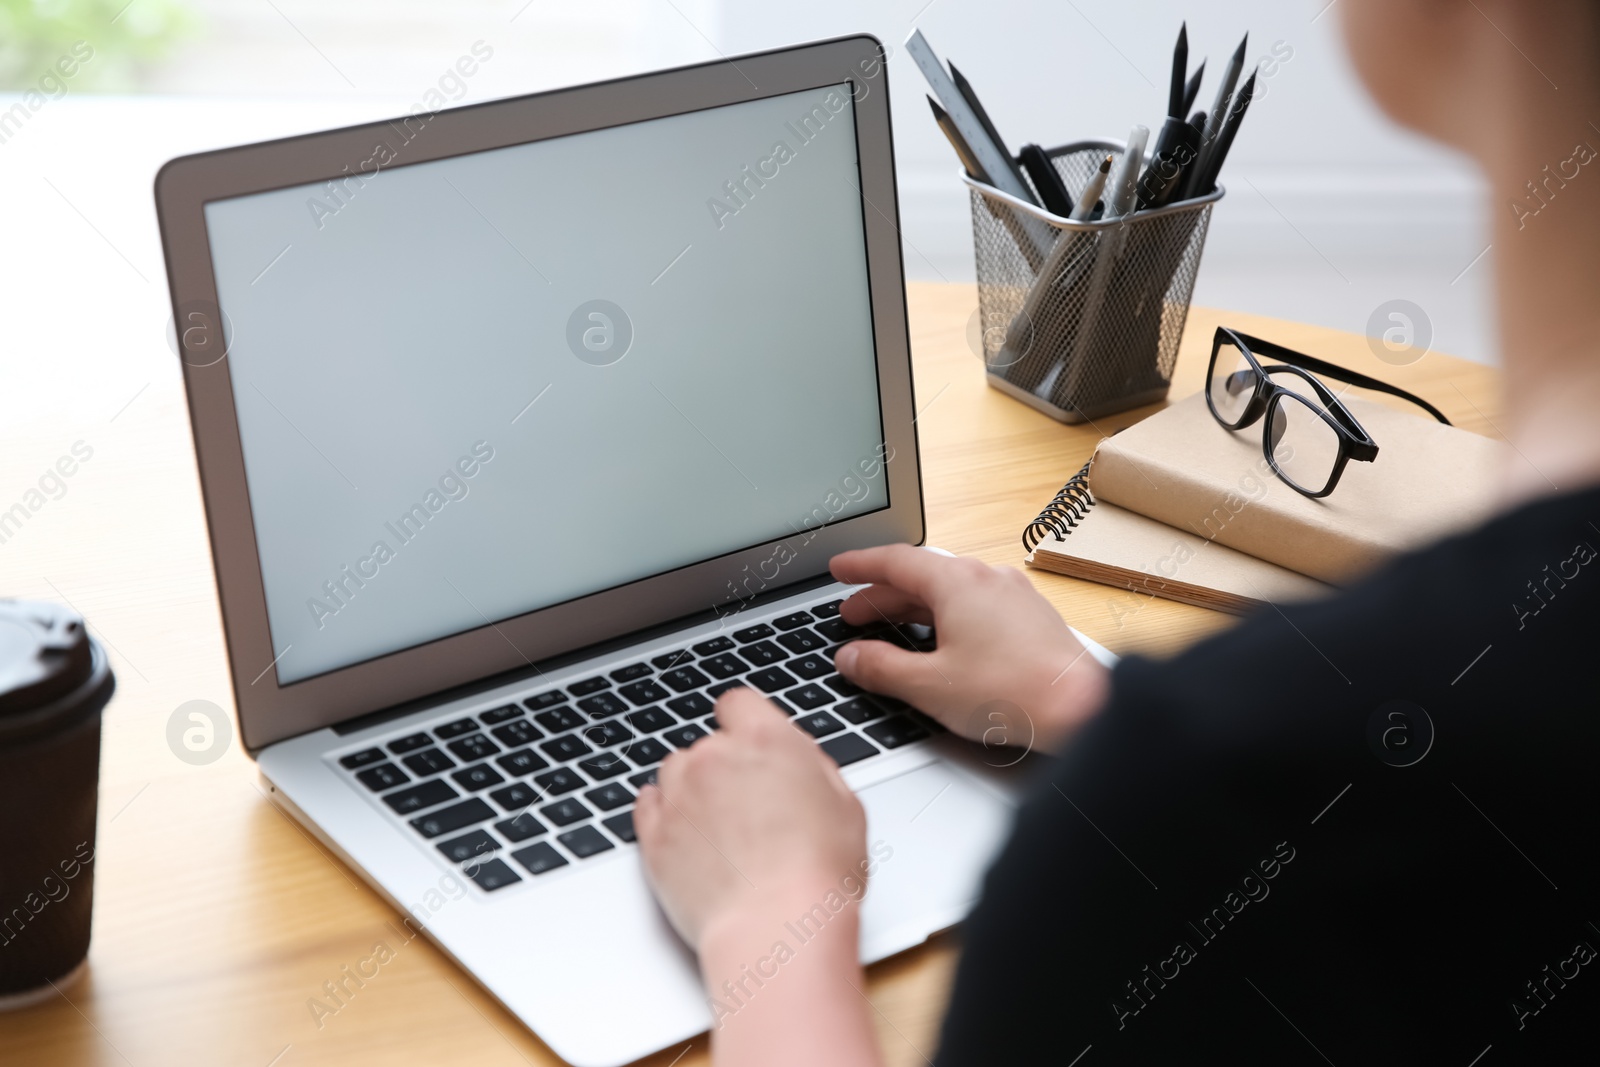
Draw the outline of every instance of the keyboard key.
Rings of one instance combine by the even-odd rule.
[[[441,739],[447,739],[457,737],[481,729],[476,720],[468,718],[455,721],[436,728],[434,734]]]
[[[620,840],[626,843],[633,843],[636,839],[633,824],[633,814],[631,810],[602,820],[601,824]]]
[[[676,668],[692,660],[694,656],[687,648],[655,656],[651,661],[652,665],[659,670],[666,671]]]
[[[481,799],[476,797],[410,820],[411,825],[426,838],[433,838],[494,817],[494,811]]]
[[[802,716],[795,720],[796,724],[814,737],[819,739],[838,732],[844,729],[844,725],[837,719],[826,712],[816,712],[811,714]]]
[[[839,615],[843,599],[837,599],[824,604],[813,606],[810,610],[818,619],[830,619]]]
[[[776,631],[770,626],[766,624],[759,624],[735,632],[732,637],[741,644],[746,644],[772,636]]]
[[[728,679],[741,674],[748,670],[748,665],[738,657],[728,653],[723,653],[701,661],[699,665],[703,670],[720,680]]]
[[[702,722],[705,729],[709,731],[715,731],[720,729],[720,723],[714,714],[706,717]]]
[[[695,718],[711,711],[713,705],[712,698],[700,693],[692,693],[667,701],[667,706],[684,718]]]
[[[734,647],[733,641],[723,635],[708,640],[700,642],[692,646],[693,651],[701,657],[712,656],[729,650]]]
[[[706,736],[705,731],[692,724],[686,724],[667,731],[660,736],[678,748],[687,748],[696,741]]]
[[[391,753],[398,755],[417,750],[433,744],[433,738],[425,733],[415,733],[389,743],[388,748]]]
[[[631,725],[642,733],[652,733],[665,728],[675,723],[676,719],[659,707],[650,707],[629,714],[626,718]]]
[[[796,709],[789,704],[783,699],[777,696],[768,695],[767,699],[776,707],[786,715],[791,717],[796,714]]]
[[[632,769],[618,754],[611,752],[602,752],[592,757],[579,761],[578,766],[592,778],[598,781],[613,777]]]
[[[651,676],[652,670],[648,663],[639,662],[611,671],[610,676],[616,683],[620,684]]]
[[[859,686],[839,675],[824,679],[824,684],[842,697],[850,697],[858,695],[862,692]]]
[[[783,646],[795,654],[817,651],[827,646],[828,642],[809,628],[796,630],[779,636],[777,640]]]
[[[492,725],[502,723],[525,714],[522,708],[516,705],[507,705],[480,714],[479,718],[484,723]]]
[[[928,737],[929,731],[906,716],[896,715],[883,721],[864,727],[864,732],[885,748],[893,748]]]
[[[498,850],[500,846],[496,840],[483,830],[479,829],[441,843],[436,846],[446,857],[457,863],[462,863],[477,856],[486,856]]]
[[[880,718],[885,714],[882,708],[871,701],[863,698],[853,698],[837,705],[830,710],[852,724],[857,725]]]
[[[473,792],[503,783],[505,778],[488,765],[481,763],[455,772],[451,777],[466,791]]]
[[[381,791],[405,784],[412,779],[392,763],[384,763],[359,772],[356,776],[368,789],[375,791]]]
[[[342,757],[339,762],[346,769],[355,769],[367,766],[382,761],[386,758],[384,752],[378,748],[371,748]]]
[[[591,791],[584,795],[590,802],[603,811],[611,811],[631,803],[634,799],[634,794],[621,784],[613,782]]]
[[[833,673],[834,669],[833,664],[824,656],[818,653],[807,653],[791,660],[784,665],[787,669],[802,679],[809,680]]]
[[[556,826],[567,826],[591,817],[593,813],[579,801],[573,798],[567,798],[541,809],[541,813]]]
[[[583,740],[597,748],[607,748],[633,739],[635,735],[623,725],[613,720],[587,726],[579,735]]]
[[[752,666],[761,667],[767,666],[787,658],[788,653],[771,642],[762,640],[739,650],[739,654],[750,662]]]
[[[586,782],[577,774],[568,768],[557,768],[551,771],[534,776],[534,782],[546,795],[559,796],[582,787]]]
[[[514,776],[527,775],[550,766],[548,762],[530,749],[522,749],[500,757],[496,762],[508,773]]]
[[[658,702],[669,698],[672,694],[653,680],[642,680],[622,687],[619,691],[629,701],[636,706],[643,706]]]
[[[568,864],[567,860],[563,857],[548,843],[543,842],[512,852],[511,856],[532,874],[539,875]]]
[[[812,628],[818,633],[831,642],[840,643],[853,639],[861,634],[860,630],[849,625],[839,618],[831,618],[818,623]]]
[[[791,631],[814,621],[813,616],[805,611],[799,611],[792,614],[773,620],[773,624],[778,630]]]
[[[913,720],[934,734],[949,732],[945,726],[932,717],[920,711],[913,709],[907,712]]]
[[[444,781],[436,779],[412,787],[388,794],[383,799],[396,813],[404,815],[430,807],[458,797],[458,793]]]
[[[463,761],[472,761],[484,759],[503,751],[483,734],[474,734],[449,743],[448,748]]]
[[[525,783],[518,782],[493,791],[488,795],[502,808],[510,812],[521,811],[543,798],[537,791]]]
[[[803,711],[810,711],[832,702],[835,698],[831,692],[814,683],[810,683],[784,693],[784,698]]]
[[[617,715],[628,710],[629,706],[612,693],[601,693],[581,699],[576,705],[595,720]],[[660,695],[667,696],[663,689]]]
[[[508,747],[522,746],[546,736],[533,723],[526,720],[520,720],[493,728],[491,732],[495,738]]]
[[[743,687],[748,687],[748,682],[743,679],[735,679],[729,681],[721,682],[709,687],[705,692],[712,701],[731,690]]]
[[[711,679],[705,674],[693,666],[688,666],[665,671],[662,675],[660,680],[677,692],[684,693],[700,688],[710,683]]]
[[[609,688],[611,684],[610,680],[602,676],[597,676],[570,684],[566,687],[573,696],[585,696]]]
[[[747,677],[746,681],[766,693],[772,693],[786,689],[797,684],[797,680],[781,667],[770,667],[754,672]]]
[[[465,872],[483,890],[491,892],[519,882],[523,880],[509,866],[499,859],[491,859],[483,863],[475,865]]]
[[[566,762],[592,753],[593,749],[575,734],[568,734],[543,743],[540,747],[553,762]]]
[[[877,754],[879,750],[859,735],[848,733],[821,742],[819,746],[842,767]]]
[[[523,703],[531,710],[537,712],[554,706],[568,700],[568,695],[560,690],[552,690],[526,698]]]
[[[495,824],[495,829],[510,842],[518,843],[548,832],[547,827],[528,812],[523,812],[515,817]]]
[[[635,764],[642,767],[658,763],[671,751],[664,744],[653,738],[646,738],[631,743],[621,750]]]
[[[584,719],[573,709],[566,707],[560,707],[535,714],[534,718],[539,724],[552,733],[558,733],[576,728],[584,724]]]
[[[592,826],[586,826],[557,836],[557,840],[581,860],[615,847],[608,839]]]
[[[657,780],[657,776],[658,768],[653,767],[643,772],[629,777],[628,781],[636,788],[642,789],[646,784],[654,784]]]

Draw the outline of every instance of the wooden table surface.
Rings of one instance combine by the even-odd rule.
[[[368,957],[375,942],[397,944],[395,911],[265,799],[249,758],[235,744],[219,761],[198,768],[179,761],[166,746],[166,722],[177,705],[199,698],[232,709],[220,625],[181,385],[173,371],[97,421],[54,416],[43,396],[35,419],[0,429],[0,511],[21,498],[50,464],[81,441],[94,452],[65,486],[0,546],[0,595],[66,601],[85,614],[112,656],[119,688],[105,718],[93,939],[87,976],[47,1002],[0,1017],[0,1064],[152,1066],[179,1063],[252,1067],[358,1063],[558,1064],[552,1053],[428,942],[411,941],[335,1015],[317,1020],[307,1004],[340,969]],[[1073,428],[1059,424],[986,387],[971,341],[975,294],[969,286],[912,284],[909,299],[929,543],[995,563],[1021,566],[1020,530],[1087,457],[1098,438],[1155,410],[1139,409]],[[1179,398],[1199,389],[1213,329],[1220,321],[1411,388],[1466,428],[1494,435],[1496,371],[1431,352],[1406,368],[1379,362],[1363,337],[1198,307],[1190,315],[1171,393]],[[1032,573],[1033,581],[1069,621],[1116,652],[1169,653],[1230,624],[1226,616],[1049,574]],[[953,934],[871,968],[868,990],[888,1062],[908,1066],[931,1058],[958,948]],[[657,1067],[709,1063],[703,1037],[644,1061]]]

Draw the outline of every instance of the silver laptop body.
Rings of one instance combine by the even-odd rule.
[[[710,704],[724,687],[747,684],[770,694],[838,761],[867,806],[873,875],[863,905],[862,960],[873,961],[910,947],[963,918],[1011,813],[1015,757],[964,746],[907,707],[857,691],[832,670],[831,653],[850,636],[826,563],[840,550],[924,538],[883,50],[863,36],[177,159],[158,175],[156,194],[242,737],[281,804],[568,1062],[621,1065],[708,1029],[719,1012],[646,888],[631,827],[631,799],[666,754],[715,728]],[[830,916],[822,902],[792,925],[800,943]],[[880,635],[914,649],[926,635],[885,626]]]

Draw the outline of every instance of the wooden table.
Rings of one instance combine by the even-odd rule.
[[[0,546],[0,594],[67,601],[85,614],[113,657],[119,689],[105,720],[94,936],[87,977],[44,1004],[0,1018],[0,1064],[153,1066],[182,1063],[252,1067],[358,1063],[557,1064],[553,1054],[429,943],[411,942],[338,1013],[317,1023],[307,1004],[345,966],[366,958],[377,940],[395,941],[395,912],[263,797],[250,760],[236,746],[211,766],[189,767],[168,751],[164,728],[174,708],[194,698],[231,706],[216,599],[176,360],[172,372],[99,421],[68,425],[41,398],[39,419],[0,430],[0,511],[19,499],[79,439],[95,450],[56,498]],[[1089,454],[1098,438],[1149,413],[1148,407],[1077,427],[1062,426],[984,386],[981,365],[968,340],[975,303],[972,287],[913,284],[909,294],[929,543],[998,564],[1021,565],[1020,530]],[[1190,315],[1171,395],[1178,398],[1199,389],[1213,327],[1221,321],[1402,385],[1427,397],[1463,427],[1494,435],[1496,371],[1433,353],[1404,369],[1379,362],[1364,338],[1246,315],[1196,309]],[[1033,582],[1072,623],[1117,652],[1169,653],[1229,624],[1223,615],[1057,576],[1033,572]],[[948,934],[872,969],[868,984],[883,1047],[891,1064],[919,1064],[931,1057],[958,948]],[[709,1063],[704,1037],[646,1061],[658,1067]]]

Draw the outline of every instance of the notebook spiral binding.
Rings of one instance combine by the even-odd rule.
[[[1088,485],[1090,463],[1086,463],[1057,493],[1049,504],[1023,531],[1022,540],[1025,548],[1029,553],[1049,534],[1063,539],[1086,515],[1095,502]]]

